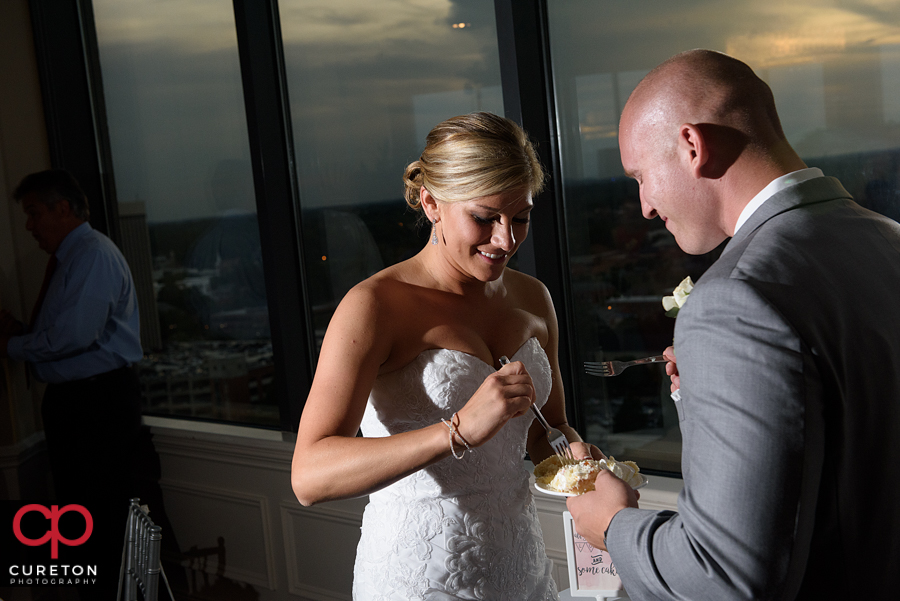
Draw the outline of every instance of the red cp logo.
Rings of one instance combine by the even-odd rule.
[[[52,505],[50,509],[38,504],[30,504],[22,507],[16,514],[13,521],[13,530],[18,540],[27,546],[39,546],[51,541],[51,559],[58,559],[58,546],[60,542],[68,546],[78,546],[88,541],[93,529],[93,520],[89,511],[84,506],[72,504],[64,506],[61,510],[57,505]],[[42,537],[36,539],[30,539],[24,536],[21,530],[21,521],[24,515],[32,511],[37,511],[52,522],[50,528]],[[58,526],[59,517],[71,510],[81,514],[85,520],[85,531],[83,535],[74,540],[67,539],[60,534]]]

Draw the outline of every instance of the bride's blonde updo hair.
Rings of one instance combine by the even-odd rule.
[[[451,118],[435,126],[427,136],[425,149],[420,158],[407,166],[404,176],[405,200],[410,207],[421,211],[420,190],[422,186],[438,201],[449,202],[465,201],[518,189],[527,190],[535,197],[543,188],[545,175],[532,144],[520,126],[508,119],[484,111]]]

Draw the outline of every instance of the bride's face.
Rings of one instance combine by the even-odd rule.
[[[439,204],[438,240],[444,255],[463,274],[483,282],[493,281],[499,278],[509,260],[527,236],[533,203],[529,191],[515,190],[471,200]]]

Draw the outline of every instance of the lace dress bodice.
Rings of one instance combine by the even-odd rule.
[[[523,467],[527,432],[532,421],[531,413],[510,420],[492,439],[462,459],[447,458],[370,495],[364,516],[354,572],[354,598],[358,601],[405,600],[437,600],[544,601],[558,598],[529,486],[529,476]],[[494,369],[477,357],[456,350],[438,349],[425,351],[402,369],[377,377],[360,427],[365,437],[382,437],[431,425],[461,409]],[[523,362],[534,382],[537,406],[545,404],[551,388],[550,364],[537,339],[531,337],[511,358]]]

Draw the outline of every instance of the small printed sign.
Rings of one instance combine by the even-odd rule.
[[[615,566],[612,562],[609,553],[596,548],[576,532],[571,514],[567,511],[563,511],[563,520],[566,538],[570,589],[569,594],[574,597],[593,597],[599,600],[630,599],[623,588]]]

